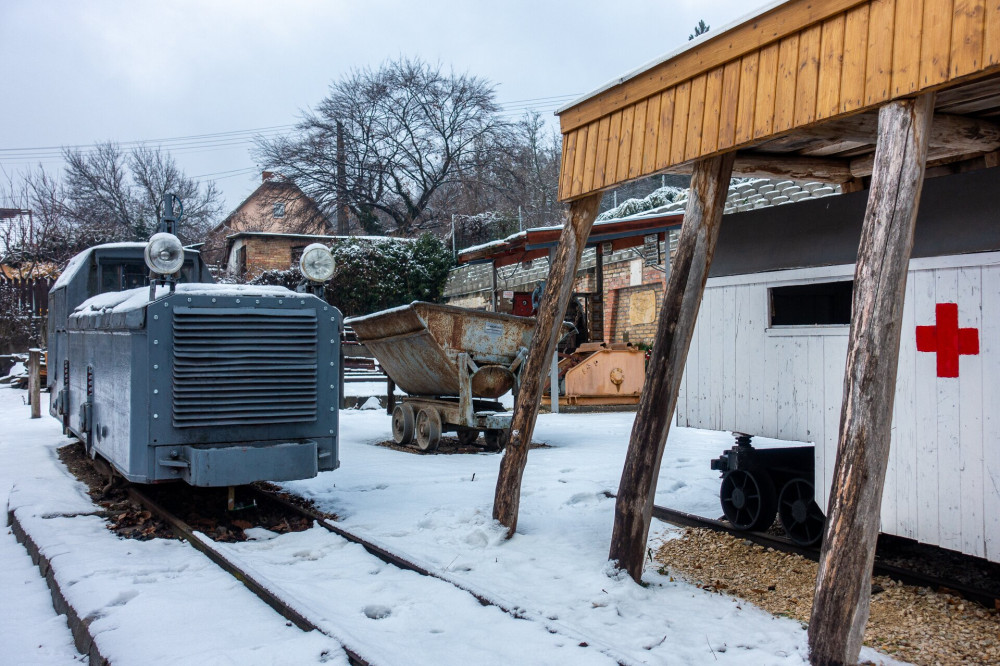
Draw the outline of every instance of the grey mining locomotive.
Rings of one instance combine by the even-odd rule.
[[[76,256],[50,291],[48,381],[51,392],[50,413],[84,443],[90,455],[105,458],[122,476],[135,483],[154,483],[181,480],[195,486],[232,486],[262,480],[278,481],[307,478],[338,466],[338,412],[340,397],[340,312],[315,295],[281,287],[215,284],[198,251],[184,249],[173,234],[159,232],[147,243],[121,243],[96,246]],[[301,264],[305,275],[319,284],[333,274],[333,259],[328,249],[316,243],[305,250]]]

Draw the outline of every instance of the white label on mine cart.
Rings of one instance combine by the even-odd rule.
[[[498,338],[502,336],[504,328],[502,324],[493,322],[487,322],[485,325],[485,331],[486,335],[492,338]]]

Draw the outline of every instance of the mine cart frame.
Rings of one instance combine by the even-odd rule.
[[[442,432],[455,431],[461,444],[470,445],[475,443],[482,431],[487,450],[496,451],[502,447],[501,433],[510,427],[511,416],[498,401],[473,398],[472,378],[481,371],[509,373],[513,379],[513,390],[516,396],[520,383],[520,371],[527,350],[522,346],[510,367],[492,365],[479,367],[466,352],[458,355],[459,397],[407,396],[394,408],[392,416],[392,429],[394,441],[403,446],[414,442],[421,451],[432,451],[438,449]]]
[[[814,446],[805,446],[770,448],[754,448],[751,444],[751,436],[745,433],[735,433],[736,445],[711,462],[711,469],[722,472],[722,482],[720,488],[720,501],[725,518],[737,529],[761,531],[766,530],[774,523],[776,514],[779,522],[791,540],[800,546],[810,546],[820,541],[824,527],[825,515],[814,499]]]

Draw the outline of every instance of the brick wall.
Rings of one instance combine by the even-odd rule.
[[[624,342],[652,344],[656,333],[658,316],[662,303],[664,291],[662,283],[624,287],[615,291],[616,298],[614,310],[607,315],[610,320],[607,340],[615,342]],[[630,321],[631,300],[638,295],[652,293],[655,300],[654,315],[651,322],[639,324]]]
[[[268,270],[287,270],[293,265],[292,249],[304,246],[308,244],[305,240],[299,239],[255,237],[252,241],[245,243],[246,251],[246,279],[251,279],[262,272]]]
[[[665,287],[665,273],[657,268],[641,265],[641,284],[632,286],[633,266],[634,259],[609,263],[604,266],[604,290],[605,294],[604,313],[604,340],[610,342],[623,342],[626,330],[632,343],[651,343],[655,335],[656,323],[630,327],[629,320],[630,294],[650,289],[655,292],[656,314],[658,315],[662,299],[662,293]]]
[[[625,249],[604,256],[604,303],[591,305],[591,327],[593,337],[599,337],[603,328],[603,339],[610,342],[621,342],[627,330],[630,341],[651,343],[655,335],[656,323],[629,327],[630,294],[643,288],[655,290],[656,315],[658,315],[666,280],[664,270],[646,266],[635,250]],[[460,266],[451,272],[445,292],[446,302],[457,304],[473,303],[486,305],[489,301],[492,269],[489,264]],[[546,279],[548,274],[548,260],[543,258],[533,260],[531,269],[520,266],[501,267],[498,277],[498,297],[505,291],[532,291],[538,281]],[[596,254],[594,248],[588,248],[584,254],[572,289],[578,293],[592,293],[597,291],[596,267]],[[510,302],[501,300],[500,311],[509,311]],[[634,274],[640,284],[632,285]],[[673,250],[674,240],[672,236],[669,249]],[[638,259],[638,272],[632,269]],[[661,252],[668,248],[661,244]]]

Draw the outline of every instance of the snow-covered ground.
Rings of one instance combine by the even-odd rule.
[[[339,516],[343,525],[487,597],[519,609],[526,620],[516,620],[450,586],[389,567],[319,528],[278,536],[259,531],[257,540],[223,547],[304,610],[319,626],[379,664],[441,663],[504,663],[805,664],[807,638],[799,622],[771,616],[749,604],[668,578],[651,562],[640,586],[611,572],[606,561],[615,504],[605,493],[616,492],[634,413],[540,415],[534,439],[550,446],[530,451],[523,482],[517,535],[509,541],[490,517],[500,454],[414,455],[375,445],[390,436],[390,418],[379,410],[341,412],[341,469],[286,486]],[[79,485],[60,467],[54,450],[66,442],[54,418],[30,421],[23,391],[0,388],[0,492],[21,518],[51,544],[48,554],[79,614],[92,617],[102,647],[117,664],[178,663],[344,663],[344,654],[329,637],[294,629],[188,546],[177,542],[118,540],[93,515],[59,516],[93,512]],[[79,659],[63,621],[52,609],[44,582],[8,529],[0,544],[0,663],[70,663]],[[718,478],[707,462],[733,443],[729,434],[674,427],[668,442],[658,484],[657,503],[702,515],[718,517]],[[677,531],[654,520],[650,541],[673,538]]]

